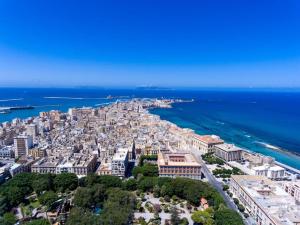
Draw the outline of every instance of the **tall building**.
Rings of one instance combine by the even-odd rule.
[[[38,128],[36,124],[29,124],[27,127],[27,134],[33,137],[34,140],[38,134]]]
[[[158,155],[159,176],[164,177],[182,177],[200,180],[201,178],[201,165],[192,154],[188,153],[164,153],[160,152]]]
[[[226,161],[238,161],[242,160],[242,150],[236,146],[232,144],[231,144],[223,143],[225,144],[221,144],[215,145],[215,155],[220,158]]]
[[[33,140],[32,136],[26,135],[21,135],[14,138],[14,140],[15,156],[16,158],[20,157],[24,155],[28,155],[28,152],[31,147],[32,149],[33,144]]]
[[[119,148],[115,154],[114,154],[111,165],[112,175],[121,177],[125,177],[127,171],[128,163],[128,149]]]
[[[300,225],[300,206],[293,197],[286,193],[279,183],[262,176],[240,175],[232,175],[230,183],[230,190],[233,194],[233,197],[237,198],[241,204],[245,207],[245,212],[255,219],[257,225]]]

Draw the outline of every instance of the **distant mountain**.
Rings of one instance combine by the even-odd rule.
[[[173,88],[163,87],[151,86],[139,86],[135,88],[138,90],[176,90]]]

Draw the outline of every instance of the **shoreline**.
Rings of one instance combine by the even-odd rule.
[[[173,108],[173,104],[194,102],[196,100],[192,99],[178,99],[180,98],[173,99],[165,98],[167,99],[153,98],[148,98],[149,99],[155,99],[160,101],[162,103],[158,106],[159,105],[153,105],[147,108],[148,113],[159,116],[161,115],[151,112],[151,110],[160,108],[161,109],[169,109]],[[265,145],[273,145],[263,142],[259,142],[261,146],[270,151],[279,153],[289,157],[295,157],[299,158],[299,163],[300,161],[300,154],[294,153],[296,152],[286,150],[279,147],[274,146],[274,148],[269,148]],[[299,170],[291,165],[284,163],[278,161],[275,156],[267,154],[264,154],[258,151],[257,151],[243,147],[241,148],[252,154],[260,154],[265,156],[269,156],[275,158],[276,162],[280,165],[284,165],[285,168],[292,168],[298,171],[298,174]],[[100,108],[115,103],[115,101],[113,102],[101,103],[90,106],[93,108]],[[183,127],[177,123],[167,119],[163,119],[173,124],[182,129],[187,128],[193,130],[194,133],[197,133],[197,130],[187,127],[189,126]],[[142,100],[147,98],[134,98],[130,99],[127,100],[139,99]],[[75,108],[81,108],[84,106],[75,106],[77,107],[72,107]],[[38,113],[37,115],[31,115],[31,117],[38,117]],[[119,101],[124,101],[124,99],[120,99],[121,100]],[[236,144],[236,141],[232,143]],[[58,105],[52,105],[55,106],[60,106]],[[116,99],[117,102],[119,99]],[[21,119],[25,119],[27,118],[23,118]],[[8,121],[11,122],[12,120]],[[6,121],[1,122],[2,123]]]
[[[267,146],[274,146],[270,144],[262,142],[258,142],[261,146],[270,151],[272,151],[275,153],[279,153],[289,157],[297,157],[297,160],[298,158],[300,163],[300,154],[293,151],[288,151],[290,150],[285,149],[275,146],[271,148]],[[292,171],[300,175],[300,169],[294,167],[285,163],[281,162],[279,162],[276,158],[276,156],[261,153],[261,152],[245,148],[246,147],[241,147],[242,149],[248,153],[255,155],[255,154],[259,154],[264,156],[268,156],[274,158],[275,162],[275,164],[283,167],[290,171]],[[171,121],[167,119],[163,119],[173,124],[182,129],[189,129],[193,131],[193,132],[197,134],[197,130],[193,129],[189,127],[182,127],[181,125]],[[160,115],[152,112],[148,112],[153,115],[162,116]],[[240,145],[235,142],[232,143],[235,144],[238,146]],[[160,109],[168,109],[163,107],[163,108]],[[173,104],[178,102],[173,102],[175,103],[170,103]],[[173,107],[169,107],[169,109],[172,108]]]

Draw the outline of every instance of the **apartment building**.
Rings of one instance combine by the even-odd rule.
[[[223,144],[224,142],[219,136],[213,135],[200,135],[194,134],[192,137],[192,146],[200,150],[202,154],[210,153],[214,152],[214,146],[218,144]]]
[[[254,170],[255,174],[255,175],[264,176],[270,179],[276,180],[280,180],[286,177],[285,174],[285,169],[282,167],[275,165],[272,166],[268,164],[266,164],[264,165],[252,168]]]
[[[112,173],[112,175],[117,176],[124,178],[126,174],[128,165],[128,149],[124,148],[119,148],[115,154],[114,155],[112,159],[111,167]]]
[[[263,176],[247,175],[232,175],[230,185],[230,190],[233,194],[233,197],[237,198],[241,204],[245,207],[246,212],[255,219],[257,225],[300,225],[300,206],[296,203],[295,199],[288,194],[284,190],[279,183],[273,181]]]
[[[201,178],[201,165],[192,154],[188,153],[164,153],[160,152],[158,155],[159,176],[164,177],[182,177],[200,180]]]
[[[296,201],[300,202],[300,181],[296,182],[290,182],[286,181],[281,185],[283,185],[283,189],[289,194],[293,197],[294,197]]]
[[[219,144],[214,146],[215,150],[215,155],[220,158],[226,161],[241,161],[242,159],[242,150],[238,147],[232,144],[229,144],[225,143],[223,144]]]
[[[27,156],[28,154],[29,149],[33,146],[33,140],[32,136],[26,135],[21,135],[14,138],[15,158],[16,156],[16,158],[20,157],[24,155]]]

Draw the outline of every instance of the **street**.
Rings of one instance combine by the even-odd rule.
[[[254,224],[249,221],[252,219],[245,219],[243,215],[239,211],[236,205],[226,193],[227,192],[223,191],[223,185],[219,182],[216,179],[211,172],[210,172],[205,163],[202,159],[201,154],[198,150],[191,150],[191,151],[195,156],[201,162],[202,166],[202,172],[210,184],[220,193],[224,200],[227,206],[228,207],[233,210],[238,212],[242,217],[246,225],[250,225]]]

